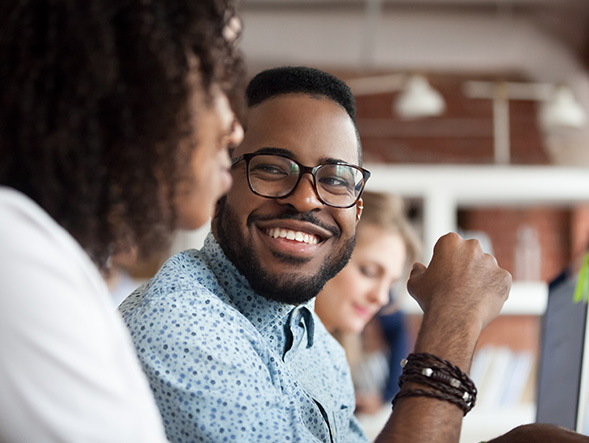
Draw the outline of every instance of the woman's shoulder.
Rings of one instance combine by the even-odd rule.
[[[13,189],[0,186],[0,270],[1,281],[28,294],[35,293],[34,289],[39,289],[43,293],[58,292],[54,296],[67,293],[78,293],[77,298],[83,298],[87,292],[106,292],[105,284],[97,268],[76,240],[42,208],[27,196]]]
[[[73,254],[78,261],[81,255],[90,260],[81,247],[71,235],[40,206],[33,200],[24,194],[14,189],[0,186],[0,237],[4,252],[13,254],[33,252],[36,258],[43,256],[45,252],[51,253],[53,257],[58,256],[62,259]]]

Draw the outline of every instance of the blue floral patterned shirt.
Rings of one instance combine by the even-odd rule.
[[[169,259],[155,276],[126,299],[119,308],[129,328],[144,369],[148,376],[164,421],[168,438],[176,443],[197,441],[218,442],[226,441],[247,442],[365,442],[366,438],[353,415],[355,404],[353,388],[344,352],[315,315],[313,301],[297,306],[267,300],[253,291],[246,280],[226,257],[213,236],[209,234],[202,249],[185,251]]]

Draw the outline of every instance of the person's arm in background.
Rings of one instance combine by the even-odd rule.
[[[390,374],[382,395],[385,402],[390,402],[398,391],[398,379],[401,374],[401,368],[400,363],[402,359],[406,357],[409,351],[409,338],[406,315],[402,310],[398,310],[392,313],[380,316],[379,320],[390,352],[389,361]]]

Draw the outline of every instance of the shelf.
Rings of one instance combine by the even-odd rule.
[[[400,165],[365,164],[372,174],[366,188],[372,190],[379,190],[397,193],[409,197],[425,197],[439,195],[447,195],[458,205],[471,206],[487,206],[491,204],[536,204],[549,203],[563,204],[589,200],[589,176],[585,167],[534,166],[505,166],[483,165],[478,166],[438,165]]]
[[[502,315],[542,315],[546,308],[548,293],[548,287],[546,283],[542,282],[513,282],[510,295],[501,312]],[[407,293],[401,295],[401,305],[405,312],[412,314],[418,314],[422,313],[421,309],[415,300]]]
[[[367,184],[367,190],[395,193],[404,197],[423,199],[423,222],[424,260],[429,261],[435,244],[439,237],[449,232],[457,232],[457,211],[462,208],[512,205],[517,207],[533,205],[567,206],[589,201],[589,175],[586,168],[576,167],[534,166],[510,166],[400,165],[366,164],[366,168],[373,174]]]
[[[470,165],[401,165],[365,164],[373,174],[367,184],[367,190],[395,193],[404,197],[421,199],[423,203],[423,260],[426,264],[430,259],[435,244],[439,237],[449,232],[457,232],[457,211],[462,208],[512,205],[518,207],[529,205],[567,206],[589,201],[589,175],[583,167]],[[510,296],[502,310],[502,314],[515,315],[542,315],[546,307],[548,288],[544,282],[514,282]],[[421,313],[420,307],[407,293],[402,298],[402,306],[410,313]]]
[[[535,422],[536,410],[535,405],[532,403],[512,408],[505,408],[500,410],[494,409],[478,409],[476,407],[464,418],[461,435],[460,443],[470,443],[489,440],[503,434],[520,425]]]

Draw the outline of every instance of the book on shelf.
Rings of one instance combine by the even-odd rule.
[[[531,352],[521,351],[515,351],[503,346],[486,346],[478,351],[474,358],[471,370],[471,376],[478,390],[477,408],[482,409],[491,409],[515,407],[528,401],[527,388],[533,375],[533,371],[535,360],[534,356]]]

